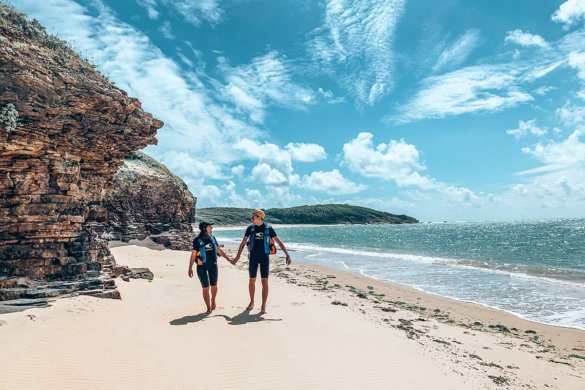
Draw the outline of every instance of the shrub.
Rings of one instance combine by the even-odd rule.
[[[18,124],[18,112],[15,107],[12,103],[8,103],[6,106],[0,109],[0,122],[8,132],[15,130]]]

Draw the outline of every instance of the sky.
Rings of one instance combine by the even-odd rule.
[[[585,217],[585,0],[494,0],[486,1],[360,0],[10,0],[15,7],[45,25],[48,31],[67,41],[119,87],[141,100],[143,108],[166,123],[157,135],[158,145],[144,149],[185,181],[198,200],[197,207],[227,206],[265,208],[327,203],[347,203],[414,217],[422,221],[478,221]]]

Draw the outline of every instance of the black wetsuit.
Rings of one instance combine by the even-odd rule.
[[[204,243],[204,247],[206,258],[206,262],[201,265],[197,264],[197,274],[203,288],[206,288],[210,286],[216,286],[218,278],[217,255],[212,243],[211,237],[207,235],[200,235],[193,240],[193,250],[200,251],[200,244],[199,239],[202,239]]]
[[[261,278],[268,278],[269,272],[269,254],[265,253],[264,239],[264,235],[266,228],[266,224],[263,224],[259,226],[251,225],[247,228],[245,236],[249,238],[252,234],[252,229],[254,228],[255,233],[253,238],[249,239],[254,239],[254,244],[250,253],[249,272],[250,278],[256,278],[257,276],[258,267],[260,267]],[[270,225],[269,230],[269,236],[273,239],[276,235],[274,230]]]

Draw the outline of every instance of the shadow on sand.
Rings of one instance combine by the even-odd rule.
[[[178,326],[181,325],[186,325],[190,323],[195,323],[211,317],[221,317],[225,318],[229,325],[241,325],[249,323],[259,322],[264,321],[282,321],[282,319],[270,319],[263,317],[267,314],[262,315],[258,314],[251,315],[249,310],[245,310],[237,315],[232,317],[225,315],[213,315],[205,313],[201,313],[196,315],[187,316],[170,321],[170,325]]]
[[[226,315],[216,315],[219,317],[224,317],[229,325],[242,325],[244,324],[264,321],[282,321],[282,319],[270,319],[263,317],[267,314],[262,315],[258,314],[251,315],[249,310],[245,310],[234,317],[230,317]]]
[[[177,319],[170,321],[171,326],[172,325],[185,325],[191,323],[195,323],[200,321],[210,316],[210,314],[206,313],[201,313],[196,315],[187,316]]]

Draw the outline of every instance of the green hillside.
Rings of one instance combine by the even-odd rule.
[[[363,207],[340,204],[328,204],[322,205],[301,206],[288,208],[274,208],[264,210],[266,214],[266,221],[271,224],[377,224],[388,223],[392,224],[411,223],[418,223],[417,219],[404,215],[396,215]],[[221,226],[236,225],[245,225],[250,223],[250,217],[253,209],[222,207],[198,209],[196,213],[196,221],[207,221]]]

